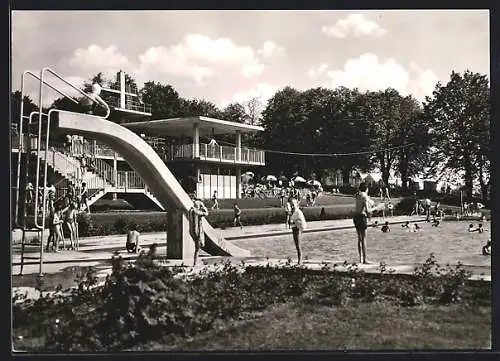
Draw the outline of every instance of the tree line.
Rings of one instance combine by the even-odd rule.
[[[151,120],[177,117],[206,116],[234,122],[261,125],[265,131],[243,137],[246,145],[266,149],[266,171],[276,174],[297,172],[305,176],[315,173],[320,178],[333,169],[341,170],[345,180],[354,169],[368,171],[377,168],[381,170],[383,183],[388,184],[391,172],[400,178],[403,190],[408,190],[410,177],[420,175],[426,177],[439,177],[462,181],[468,197],[472,197],[474,189],[478,188],[485,202],[490,198],[490,93],[488,77],[468,70],[462,73],[452,72],[447,84],[437,83],[432,94],[420,102],[410,95],[404,96],[392,88],[376,91],[363,91],[341,87],[334,89],[320,87],[301,91],[288,86],[279,90],[263,105],[257,97],[244,104],[234,102],[221,109],[215,103],[201,99],[185,99],[170,85],[148,80],[139,90],[133,77],[126,74],[126,85],[137,88],[143,102],[152,105]],[[107,81],[100,72],[85,83],[82,90],[89,91],[93,82],[106,86],[116,84],[118,78]],[[80,106],[64,98],[59,98],[50,106],[78,112]],[[20,92],[13,92],[12,109],[13,122],[17,122],[20,102]],[[25,97],[25,114],[37,109],[30,98]],[[234,141],[229,137],[221,137],[218,141]],[[104,101],[113,94],[103,94]]]

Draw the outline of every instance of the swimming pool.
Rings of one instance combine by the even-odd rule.
[[[391,225],[391,233],[381,233],[380,226],[376,228],[369,227],[367,235],[367,246],[368,260],[373,263],[385,262],[390,265],[423,263],[431,253],[435,254],[438,262],[443,266],[447,264],[456,265],[458,261],[466,265],[482,266],[491,267],[491,257],[482,255],[481,248],[491,237],[491,222],[483,222],[485,233],[468,233],[468,225],[473,222],[476,227],[478,222],[462,221],[444,221],[437,227],[432,227],[430,223],[418,223],[423,228],[417,232],[409,232],[398,224]],[[304,234],[302,243],[303,257],[316,260],[329,260],[337,262],[358,262],[357,249],[357,237],[354,229]],[[250,250],[253,256],[275,258],[288,258],[296,259],[296,250],[290,235],[236,241],[237,246]]]

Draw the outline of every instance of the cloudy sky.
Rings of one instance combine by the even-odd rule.
[[[446,83],[452,70],[461,72],[467,69],[489,75],[489,14],[487,10],[447,10],[443,11],[120,11],[58,11],[18,11],[12,13],[12,87],[19,90],[21,73],[25,70],[39,71],[43,66],[49,66],[78,85],[100,71],[111,75],[121,68],[136,77],[139,86],[149,80],[170,84],[185,98],[202,98],[223,106],[233,101],[243,102],[258,95],[265,102],[275,91],[288,85],[301,89],[321,86],[334,88],[340,85],[363,90],[376,90],[392,87],[404,94],[411,94],[420,100],[431,93],[437,81]],[[27,89],[37,89],[32,81]]]

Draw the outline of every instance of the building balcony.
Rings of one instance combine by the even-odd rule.
[[[106,102],[116,111],[125,111],[128,113],[134,113],[138,116],[152,116],[152,110],[151,105],[140,102],[130,97],[126,97],[125,102],[125,108],[121,107],[120,100],[119,98],[114,98],[106,99]]]
[[[196,157],[194,154],[195,147],[193,143],[189,144],[177,145],[171,147],[171,154],[167,154],[165,155],[167,159],[172,161],[177,160],[193,160],[195,159],[210,162],[232,164],[257,165],[265,165],[265,151],[241,147],[240,151],[240,155],[238,158],[238,148],[229,146],[210,145],[201,143],[199,145],[199,153]]]
[[[196,160],[214,163],[225,164],[252,165],[262,166],[265,165],[265,152],[261,150],[241,147],[241,154],[239,158],[237,156],[237,147],[215,145],[213,146],[202,143],[199,144],[199,156],[194,157],[194,143],[168,146],[161,138],[148,137],[144,139],[159,155],[165,162],[174,161],[183,161]],[[120,161],[125,160],[109,146],[94,141],[82,140],[75,140],[69,149],[70,153],[74,156],[85,154],[92,157],[111,160],[115,158]],[[18,146],[18,136],[12,134],[12,150],[16,153]],[[60,150],[63,151],[63,144],[50,144]],[[32,149],[36,149],[36,139],[31,139],[31,145]],[[25,137],[24,145],[29,140]]]

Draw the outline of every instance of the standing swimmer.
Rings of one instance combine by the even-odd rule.
[[[195,244],[195,248],[193,266],[195,266],[198,258],[199,251],[204,245],[203,218],[208,215],[208,210],[202,201],[194,195],[192,195],[193,201],[193,206],[190,211],[190,232]]]
[[[382,203],[377,206],[374,206],[374,202],[370,198],[367,193],[368,189],[366,183],[362,182],[359,186],[358,192],[355,197],[355,213],[353,219],[357,234],[358,238],[358,250],[359,258],[360,262],[364,264],[368,264],[366,256],[366,243],[367,221],[369,214],[375,210],[379,210],[382,206],[386,206]]]
[[[301,236],[303,232],[307,227],[307,223],[304,216],[303,212],[299,208],[298,201],[294,199],[292,202],[292,213],[289,221],[292,226],[292,232],[293,238],[297,253],[298,260],[298,264],[300,264],[302,255],[301,242]]]

